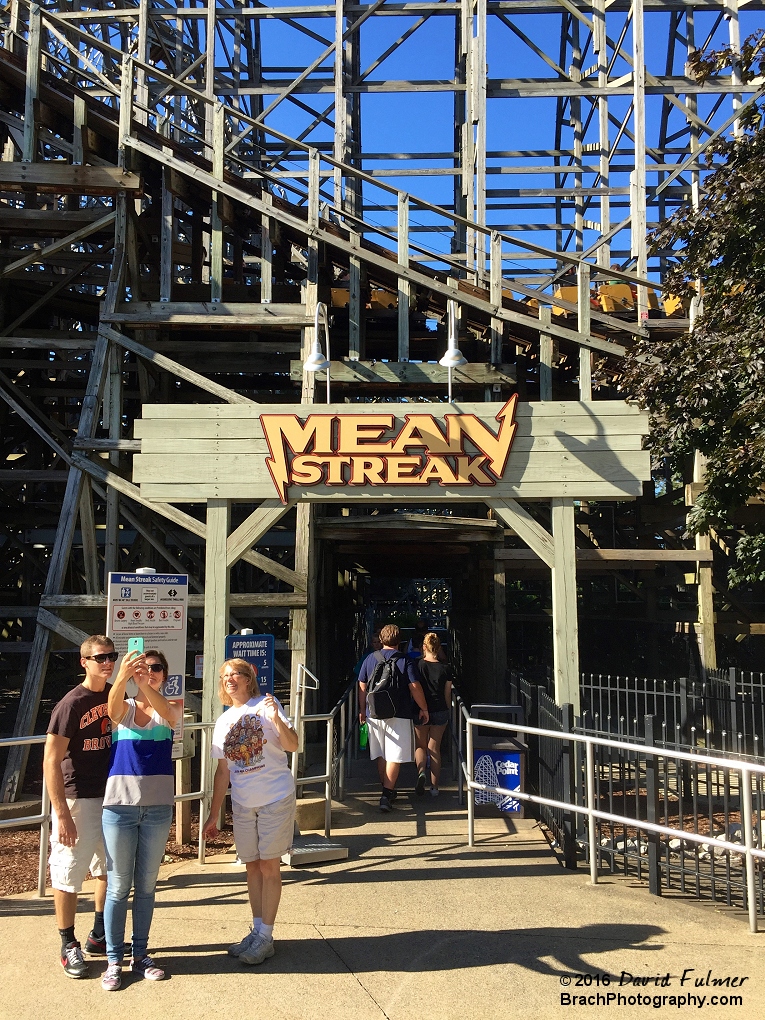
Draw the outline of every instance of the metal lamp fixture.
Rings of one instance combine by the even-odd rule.
[[[330,349],[330,339],[327,309],[325,303],[319,302],[316,307],[315,318],[315,327],[313,349],[303,366],[304,371],[313,372],[326,370],[326,387],[327,403],[330,403],[330,370],[331,366]],[[323,322],[325,336],[327,356],[323,354],[319,338],[320,320]]]
[[[457,345],[457,326],[456,301],[450,299],[448,303],[448,345],[444,356],[439,360],[439,364],[448,369],[448,398],[450,405],[452,402],[452,370],[463,365],[467,364],[467,360],[462,354]]]

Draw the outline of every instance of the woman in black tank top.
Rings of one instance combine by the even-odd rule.
[[[440,660],[441,644],[437,634],[430,632],[423,637],[423,656],[417,663],[423,690],[427,701],[429,716],[428,724],[423,726],[415,724],[416,745],[415,758],[418,774],[415,790],[418,795],[424,794],[427,777],[427,760],[430,755],[431,796],[438,796],[441,765],[441,741],[448,722],[453,672],[450,665]]]

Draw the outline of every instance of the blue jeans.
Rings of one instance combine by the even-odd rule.
[[[172,805],[145,806],[115,806],[104,807],[102,822],[107,861],[107,892],[104,916],[107,945],[107,958],[109,963],[121,963],[125,952],[124,941],[129,891],[134,888],[132,915],[133,920],[132,957],[138,960],[147,954],[149,933],[154,909],[156,880],[165,849],[172,817]]]

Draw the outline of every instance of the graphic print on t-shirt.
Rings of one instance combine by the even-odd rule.
[[[81,717],[79,726],[80,731],[97,723],[101,735],[97,737],[83,738],[82,751],[96,751],[110,748],[112,740],[111,735],[112,730],[108,712],[108,704],[101,704],[93,707]]]
[[[263,728],[260,718],[256,715],[243,715],[237,722],[232,725],[223,743],[223,749],[226,759],[236,764],[241,768],[252,768],[263,762],[263,745],[267,742],[263,734]]]

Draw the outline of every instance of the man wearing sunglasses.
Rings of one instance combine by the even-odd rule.
[[[91,954],[106,954],[103,915],[106,891],[106,866],[101,824],[102,806],[110,758],[111,728],[107,704],[111,678],[118,655],[110,638],[104,635],[92,635],[81,644],[80,663],[86,673],[84,679],[55,706],[47,732],[43,768],[52,808],[51,854],[49,860],[56,916],[61,940],[60,960],[65,974],[72,978],[87,978],[89,970],[74,932],[78,893],[89,870],[95,880],[95,918],[93,928],[86,940],[85,951]],[[139,662],[133,657],[128,664],[124,659],[118,673],[132,675]]]

